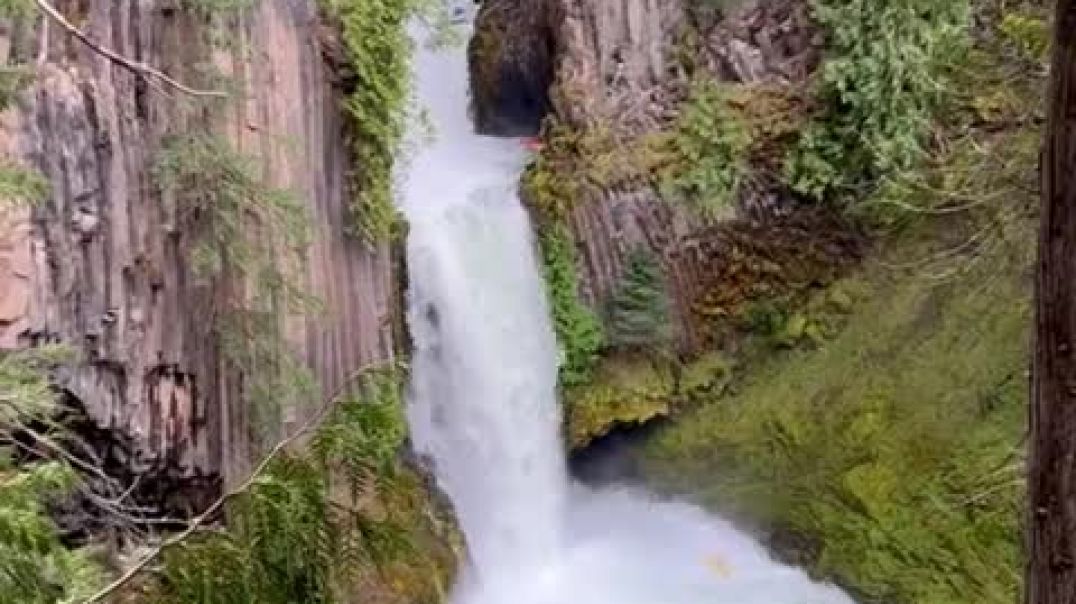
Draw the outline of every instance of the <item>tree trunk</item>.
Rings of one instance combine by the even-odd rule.
[[[1051,88],[1048,95],[1049,115],[1043,155],[1043,189],[1037,293],[1036,339],[1030,416],[1032,447],[1029,469],[1029,523],[1027,587],[1027,604],[1076,604],[1076,0],[1057,0]]]

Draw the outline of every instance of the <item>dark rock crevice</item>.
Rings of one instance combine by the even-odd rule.
[[[473,37],[468,48],[472,97],[472,112],[476,130],[482,134],[498,136],[532,136],[538,134],[543,120],[551,108],[549,94],[555,75],[556,38],[551,0],[487,0],[480,8]]]

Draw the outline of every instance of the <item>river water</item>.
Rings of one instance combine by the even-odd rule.
[[[833,587],[812,582],[799,570],[774,562],[759,544],[721,519],[686,504],[659,501],[643,491],[626,488],[591,489],[572,482],[567,473],[556,388],[557,348],[528,219],[515,193],[525,158],[518,141],[475,136],[469,120],[465,51],[459,48],[436,50],[421,47],[416,58],[415,81],[419,103],[428,110],[435,134],[411,153],[399,184],[400,206],[408,221],[409,323],[414,342],[408,418],[415,449],[430,460],[439,484],[451,499],[466,539],[469,559],[452,594],[454,604],[849,604],[853,601]]]

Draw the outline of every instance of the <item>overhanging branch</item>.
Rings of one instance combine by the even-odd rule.
[[[304,435],[319,426],[333,408],[338,399],[359,379],[369,371],[385,366],[384,361],[364,366],[353,372],[336,391],[331,394],[317,411],[308,418],[296,431],[276,444],[254,469],[243,483],[229,490],[210,505],[200,514],[189,521],[184,530],[170,537],[154,548],[112,582],[82,602],[82,604],[96,604],[102,602],[130,581],[168,548],[181,542],[200,530],[229,500],[250,490],[260,475],[264,473],[272,461],[290,445]]]
[[[227,97],[226,93],[222,91],[208,90],[199,90],[187,86],[156,69],[144,63],[134,61],[116,52],[93,41],[87,34],[70,23],[63,14],[45,0],[35,0],[36,5],[49,17],[69,33],[98,54],[141,77],[156,79],[173,88],[188,95],[199,97]]]

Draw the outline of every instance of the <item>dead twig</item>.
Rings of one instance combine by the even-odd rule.
[[[35,0],[36,5],[49,17],[69,33],[98,54],[108,59],[114,63],[144,78],[157,80],[185,94],[198,97],[228,97],[227,93],[220,91],[194,89],[183,84],[147,64],[135,61],[123,56],[118,53],[95,42],[88,35],[68,21],[65,16],[45,0]]]
[[[170,537],[154,548],[112,582],[85,600],[81,604],[95,604],[102,601],[130,581],[168,548],[180,543],[199,530],[206,522],[220,511],[229,500],[249,490],[274,459],[295,441],[322,423],[340,397],[350,388],[352,384],[369,370],[384,367],[387,363],[373,363],[360,368],[351,374],[337,390],[332,393],[315,413],[308,418],[296,431],[276,444],[254,469],[244,482],[222,495],[197,516],[191,519],[184,530]]]

